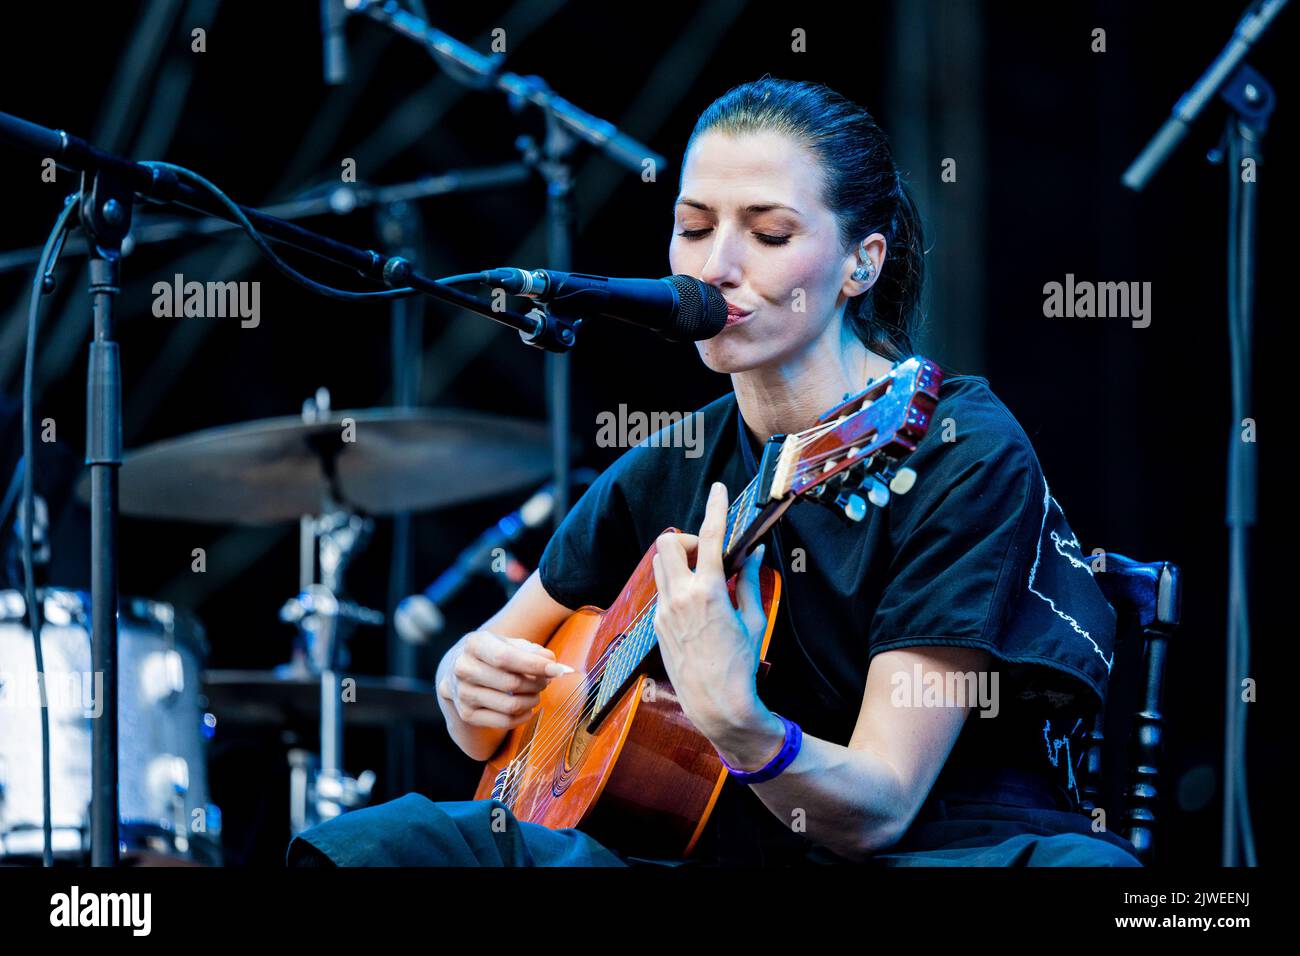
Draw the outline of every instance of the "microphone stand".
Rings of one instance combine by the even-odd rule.
[[[106,152],[77,137],[0,112],[0,142],[55,160],[59,167],[82,173],[80,221],[90,242],[89,278],[94,332],[90,350],[87,386],[87,459],[91,480],[91,521],[92,667],[103,676],[103,710],[92,731],[92,867],[119,865],[117,662],[119,472],[122,459],[122,408],[119,346],[114,340],[113,298],[120,290],[120,260],[137,195],[162,202],[174,203],[230,221],[234,218],[227,208],[207,193],[179,180],[173,172],[154,169]],[[395,288],[411,288],[517,329],[523,342],[548,351],[566,351],[575,343],[577,321],[536,308],[524,315],[508,310],[496,311],[475,298],[418,273],[405,258],[352,247],[242,205],[240,210],[264,236],[357,270],[362,275]]]
[[[411,591],[412,516],[409,511],[392,515],[392,532],[387,619],[388,673],[414,679],[422,673],[420,647],[403,639],[393,624],[397,605]],[[422,349],[420,300],[398,299],[392,302],[390,344],[393,381],[393,407],[412,408],[418,404]],[[415,258],[420,244],[421,219],[413,205],[403,201],[383,204],[377,211],[378,234],[386,247],[407,258]],[[388,727],[387,742],[391,792],[404,793],[413,789],[415,758],[414,729],[407,721]]]
[[[569,157],[575,144],[573,136],[548,111],[544,144],[540,153],[532,136],[520,137],[518,144],[525,156],[525,161],[538,170],[547,186],[546,227],[547,261],[557,263],[555,269],[563,271],[571,270],[575,218],[572,193],[573,179]],[[568,510],[571,486],[571,369],[568,354],[550,353],[545,358],[545,387],[551,436],[555,503],[552,515],[552,528],[557,530]]]
[[[1241,681],[1250,673],[1249,582],[1249,538],[1257,516],[1257,455],[1255,443],[1245,441],[1240,430],[1253,412],[1250,407],[1253,391],[1253,308],[1256,247],[1254,232],[1258,186],[1254,179],[1245,182],[1243,168],[1257,170],[1262,158],[1263,137],[1276,100],[1271,84],[1244,62],[1219,93],[1230,107],[1222,148],[1210,152],[1211,161],[1225,165],[1229,190],[1227,264],[1228,318],[1232,388],[1225,521],[1229,533],[1224,772],[1221,863],[1225,866],[1257,865],[1246,787],[1246,723],[1248,702],[1243,699]]]
[[[91,477],[91,572],[92,672],[104,675],[101,716],[92,726],[91,866],[111,867],[119,864],[118,721],[117,653],[118,649],[118,541],[119,471],[122,459],[122,413],[119,345],[114,340],[114,297],[119,293],[121,244],[129,228],[134,200],[130,187],[108,169],[83,170],[80,221],[91,246],[88,268],[93,317],[93,336],[88,363],[86,461]]]
[[[1251,415],[1253,315],[1255,256],[1256,171],[1262,158],[1262,142],[1277,99],[1269,82],[1243,60],[1288,0],[1258,0],[1242,16],[1229,42],[1197,81],[1176,103],[1171,115],[1123,175],[1123,184],[1139,192],[1184,138],[1190,126],[1216,94],[1230,107],[1221,147],[1210,152],[1210,162],[1225,164],[1229,182],[1227,278],[1232,420],[1228,452],[1226,518],[1229,535],[1224,780],[1221,865],[1257,865],[1246,788],[1246,702],[1242,697],[1240,681],[1249,674],[1250,646],[1248,575],[1248,538],[1256,519],[1257,482],[1255,442],[1245,442],[1239,430]]]

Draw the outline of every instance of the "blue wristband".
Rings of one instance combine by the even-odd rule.
[[[801,747],[802,739],[802,729],[798,724],[778,714],[774,714],[783,722],[785,729],[785,738],[780,750],[767,765],[753,772],[746,772],[731,766],[719,752],[719,757],[735,779],[746,784],[760,783],[773,779],[786,769],[795,759]]]

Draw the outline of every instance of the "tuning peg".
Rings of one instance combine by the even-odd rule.
[[[873,475],[859,490],[866,492],[868,501],[873,505],[883,508],[888,504],[890,497],[890,490],[879,477]]]
[[[915,471],[908,467],[903,467],[893,474],[889,481],[889,489],[896,494],[903,495],[908,493],[914,485],[917,476]]]
[[[835,505],[843,510],[844,515],[853,522],[859,522],[865,517],[867,510],[867,503],[857,493],[840,493],[835,500]]]

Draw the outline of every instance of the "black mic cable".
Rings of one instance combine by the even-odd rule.
[[[34,279],[29,302],[22,401],[23,455],[23,481],[21,501],[22,553],[25,604],[33,642],[40,706],[43,826],[43,866],[53,867],[49,719],[41,636],[43,609],[36,592],[34,569],[34,521],[33,386],[38,319],[42,297],[54,289],[53,270],[73,216],[78,212],[81,196],[78,192],[68,197],[43,248]]]

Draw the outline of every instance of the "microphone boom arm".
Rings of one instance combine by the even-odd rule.
[[[352,246],[240,204],[239,208],[257,230],[268,238],[353,269],[370,280],[396,288],[408,286],[418,292],[462,308],[518,330],[526,342],[549,351],[566,352],[574,342],[556,333],[534,312],[527,315],[506,309],[494,309],[491,305],[416,271],[408,260]],[[104,151],[64,131],[49,129],[0,111],[0,143],[9,143],[41,157],[52,157],[61,169],[90,173],[105,171],[134,193],[150,200],[178,205],[227,221],[237,221],[219,201],[203,190],[179,180],[174,173],[153,168]]]

